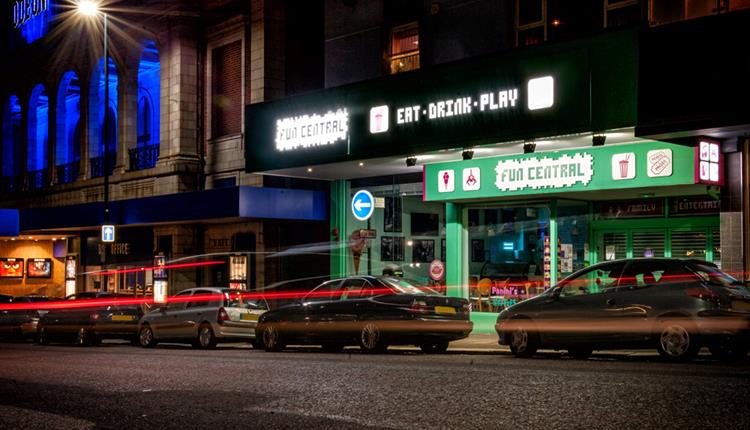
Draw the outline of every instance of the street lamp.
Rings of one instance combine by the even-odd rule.
[[[104,214],[103,225],[110,225],[109,196],[109,129],[108,119],[109,99],[109,68],[108,45],[108,15],[104,12],[100,10],[98,3],[92,0],[79,0],[77,8],[79,13],[88,17],[95,17],[100,14],[103,16],[103,37],[104,41],[103,45],[104,57],[104,114],[102,132],[102,139],[104,144],[103,165],[104,187]],[[106,273],[107,259],[106,243],[103,258],[103,266]],[[103,291],[107,291],[106,275],[102,275],[104,283]]]

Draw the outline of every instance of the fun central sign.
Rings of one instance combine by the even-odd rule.
[[[593,157],[588,153],[579,153],[572,156],[566,154],[559,157],[551,157],[531,158],[516,160],[499,160],[495,169],[496,175],[495,185],[498,189],[504,191],[516,191],[528,188],[534,189],[555,188],[567,188],[579,183],[585,186],[591,181],[593,174]]]
[[[346,141],[348,134],[348,113],[346,109],[339,109],[334,112],[329,111],[322,115],[316,114],[279,119],[276,123],[276,150],[285,151],[333,144],[339,141]]]
[[[424,201],[443,201],[469,199],[497,198],[558,193],[658,187],[663,186],[688,185],[693,183],[693,148],[661,142],[642,142],[642,143],[529,154],[523,154],[430,164],[424,167]]]

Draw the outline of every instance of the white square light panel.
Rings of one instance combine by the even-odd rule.
[[[554,80],[552,76],[547,76],[543,77],[530,79],[527,85],[527,101],[529,110],[537,110],[551,107],[554,103]]]
[[[371,134],[382,133],[388,131],[389,127],[389,107],[385,105],[370,108],[370,121],[369,126]]]

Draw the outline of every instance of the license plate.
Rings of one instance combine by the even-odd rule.
[[[113,315],[111,319],[113,320],[111,321],[130,321],[134,320],[134,317],[133,316],[125,315]]]
[[[248,321],[258,321],[259,317],[259,315],[255,314],[241,314],[241,320]]]
[[[435,312],[441,314],[455,314],[456,312],[455,308],[448,306],[435,306]]]
[[[750,302],[736,300],[738,301],[732,301],[732,309],[736,310],[745,311],[750,311]]]

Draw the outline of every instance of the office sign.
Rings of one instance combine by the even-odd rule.
[[[524,154],[431,164],[424,166],[425,190],[424,199],[429,201],[494,197],[504,197],[521,195],[650,187],[693,184],[693,149],[685,146],[656,142],[646,142],[637,144],[595,147],[544,153]],[[455,182],[459,180],[463,181],[459,187]],[[650,162],[649,157],[659,159]],[[655,177],[653,170],[659,171]]]

